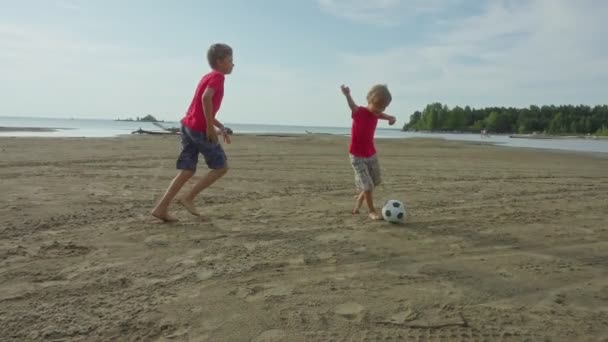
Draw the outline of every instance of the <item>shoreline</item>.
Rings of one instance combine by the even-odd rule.
[[[565,140],[601,140],[605,139],[608,140],[608,136],[592,135],[555,135],[533,134],[510,134],[508,138],[519,139],[542,139]]]
[[[502,142],[490,141],[454,140],[431,136],[427,137],[422,136],[420,137],[406,137],[399,138],[395,137],[375,138],[376,142],[392,142],[402,140],[413,142],[420,141],[428,141],[451,144],[460,144],[464,146],[490,146],[508,150],[523,150],[553,153],[560,153],[572,155],[590,156],[598,158],[608,158],[608,152],[589,151],[554,148],[521,146],[514,146],[508,145]],[[161,134],[157,135],[135,134],[121,134],[116,136],[100,137],[70,136],[4,136],[0,135],[0,144],[3,140],[26,139],[65,140],[91,140],[110,141],[119,139],[123,140],[136,139],[166,139],[170,137],[178,137],[178,134]],[[337,139],[343,138],[348,139],[347,135],[324,133],[287,133],[283,134],[277,133],[234,133],[231,137],[252,138],[258,138],[263,140],[267,138],[289,139],[290,140],[309,137],[315,141],[322,138]]]
[[[566,140],[598,140],[607,139],[608,141],[608,136],[597,135],[595,134],[591,135],[586,135],[566,134],[562,135],[540,134],[526,133],[528,134],[508,133],[488,133],[488,137],[498,136],[501,137],[507,137],[515,139],[543,139]],[[404,133],[423,134],[442,134],[465,135],[481,135],[481,133],[477,132],[444,131],[406,131],[400,130]]]
[[[56,132],[60,130],[66,130],[69,128],[61,128],[39,127],[12,127],[0,126],[0,132],[4,133],[21,132]]]
[[[504,133],[498,134],[490,134],[489,137],[506,137],[514,139],[532,139],[539,140],[543,139],[550,140],[608,140],[608,136],[594,135],[560,135],[538,134],[526,134]],[[74,130],[78,128],[56,127],[42,127],[20,126],[0,126],[0,133],[23,132],[55,132],[63,130]],[[378,128],[377,131],[394,131],[406,134],[410,134],[431,135],[435,134],[455,135],[459,136],[466,135],[471,135],[476,136],[480,134],[472,132],[431,131],[406,131],[388,128]],[[310,135],[344,136],[348,136],[348,133],[341,134],[335,133],[316,132],[305,130],[300,133],[280,133],[270,132],[234,133],[245,135],[263,135],[267,136],[278,135],[287,135],[291,136]],[[149,123],[154,124],[155,122],[149,121],[136,121],[114,120],[118,122]],[[391,137],[388,139],[398,139],[402,137]],[[164,121],[155,121],[158,123],[164,123]],[[348,127],[340,127],[338,128],[348,129]],[[303,129],[309,126],[302,126]]]

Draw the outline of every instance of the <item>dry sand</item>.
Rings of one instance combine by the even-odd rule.
[[[405,227],[366,220],[365,215],[351,216],[353,177],[346,153],[347,138],[309,135],[298,137],[269,137],[235,136],[227,149],[232,169],[226,177],[202,195],[198,204],[209,220],[200,222],[178,207],[173,208],[179,224],[160,224],[146,215],[175,174],[174,165],[179,146],[177,136],[136,137],[105,139],[0,139],[0,341],[54,340],[60,341],[605,341],[608,334],[608,158],[589,155],[517,149],[429,140],[386,140],[378,142],[385,183],[377,192],[378,206],[386,199],[404,199],[411,214]]]

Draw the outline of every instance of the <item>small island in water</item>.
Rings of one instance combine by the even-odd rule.
[[[119,118],[114,121],[120,121],[139,122],[165,122],[162,120],[157,120],[154,116],[150,115],[146,115],[146,116],[139,118],[141,117],[136,117],[136,119],[131,118],[123,119],[122,119]]]

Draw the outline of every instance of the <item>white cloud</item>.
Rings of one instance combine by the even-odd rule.
[[[443,22],[440,30],[420,45],[396,47],[382,51],[360,54],[351,53],[343,54],[342,59],[359,85],[370,84],[381,80],[388,83],[397,94],[396,107],[410,113],[433,101],[447,102],[450,106],[471,104],[476,106],[497,105],[511,105],[524,106],[532,103],[547,104],[596,102],[605,101],[601,94],[608,88],[608,52],[602,40],[608,33],[608,27],[602,22],[608,14],[608,3],[590,0],[581,1],[557,0],[529,0],[525,1],[490,1],[481,14]]]
[[[135,47],[128,47],[91,40],[74,32],[56,31],[28,26],[0,25],[0,75],[0,93],[11,100],[0,103],[0,115],[64,116],[110,118],[140,115],[147,112],[165,120],[179,120],[189,105],[197,83],[202,75],[209,70],[201,55],[173,57],[150,54]],[[336,125],[343,119],[326,119],[327,107],[337,107],[333,103],[339,102],[344,108],[337,84],[327,82],[316,74],[270,62],[238,59],[234,74],[229,76],[226,82],[226,95],[219,120],[235,123],[319,124]],[[321,110],[304,109],[311,107]]]
[[[42,29],[9,25],[0,25],[0,50],[9,54],[16,60],[27,61],[36,60],[40,63],[58,62],[62,61],[71,62],[85,58],[96,58],[121,55],[127,48],[111,44],[90,41],[76,35],[64,32],[56,32],[46,29]]]
[[[184,58],[177,60],[162,56],[146,57],[144,53],[135,48],[91,40],[72,32],[52,30],[28,26],[0,25],[0,75],[0,92],[10,100],[2,102],[0,115],[13,115],[20,113],[27,115],[57,116],[70,115],[88,117],[110,117],[127,113],[138,114],[144,112],[172,116],[188,99],[192,84],[201,68],[200,62]]]
[[[403,20],[423,14],[435,31],[425,32],[424,40],[395,42],[386,50],[345,52],[328,55],[323,65],[289,64],[290,59],[277,56],[269,60],[237,57],[237,67],[226,83],[226,95],[220,119],[229,122],[335,125],[349,125],[348,111],[338,88],[342,82],[350,85],[357,101],[362,102],[369,87],[376,83],[387,83],[394,94],[389,112],[399,116],[401,123],[414,111],[433,101],[440,101],[451,105],[514,105],[574,103],[594,104],[604,100],[608,85],[608,48],[604,41],[608,28],[603,22],[608,13],[608,1],[594,0],[483,0],[483,10],[467,16],[448,15],[462,0],[403,1],[395,0],[316,0],[325,12],[374,25],[398,24]],[[68,28],[23,25],[0,24],[0,91],[6,100],[0,103],[0,115],[30,115],[98,117],[135,116],[145,112],[167,120],[178,120],[188,105],[200,76],[208,70],[200,50],[155,52],[133,40],[128,47],[96,40]]]
[[[418,15],[427,13],[436,13],[444,10],[448,7],[453,6],[462,0],[317,0],[319,7],[324,12],[339,17],[362,23],[384,26],[390,26],[397,25],[408,18]]]
[[[83,4],[78,0],[59,0],[56,2],[56,6],[62,9],[67,10],[73,12],[83,12],[84,10]]]

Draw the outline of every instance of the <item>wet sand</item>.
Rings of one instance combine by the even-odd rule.
[[[58,130],[58,129],[43,127],[4,127],[0,126],[0,132],[6,133],[17,132],[54,132]]]

